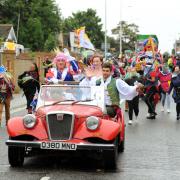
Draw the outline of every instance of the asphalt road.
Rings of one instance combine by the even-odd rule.
[[[89,159],[84,157],[78,158],[70,158],[66,159],[44,156],[40,157],[26,158],[23,168],[10,168],[7,157],[7,148],[4,141],[8,138],[5,127],[0,128],[0,180],[49,180],[47,179],[54,180],[58,179],[67,180],[79,180],[83,179],[90,180],[142,180],[180,180],[180,121],[176,121],[175,107],[173,103],[170,113],[160,111],[160,106],[157,107],[158,117],[154,120],[150,120],[146,119],[147,108],[143,102],[140,103],[140,114],[138,120],[132,125],[126,125],[126,141],[124,153],[120,154],[118,158],[118,166],[116,170],[106,170],[94,159]],[[12,116],[22,115],[26,112],[20,109],[19,112],[14,112]],[[128,121],[127,111],[125,115],[127,123]]]

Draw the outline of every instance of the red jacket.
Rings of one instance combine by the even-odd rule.
[[[158,76],[160,83],[161,87],[164,92],[168,92],[170,87],[170,83],[172,76],[172,74],[171,73],[165,74],[163,74],[160,70]]]

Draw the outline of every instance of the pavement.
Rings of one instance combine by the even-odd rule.
[[[23,93],[23,91],[18,92],[20,93],[13,94],[13,98],[11,102],[11,106],[10,109],[13,110],[17,109],[18,108],[24,108],[22,107],[26,108],[26,99]]]
[[[24,95],[23,91],[18,92],[20,93],[13,94],[13,99],[11,100],[10,111],[12,113],[13,113],[20,110],[21,109],[26,109],[26,99]],[[5,111],[5,109],[3,106],[3,111]],[[4,114],[3,112],[3,116],[4,118]]]
[[[13,115],[11,114],[17,113],[20,111],[28,112],[26,110],[26,99],[24,95],[23,91],[18,92],[20,93],[13,94],[13,99],[11,100],[10,111],[11,116]],[[2,120],[2,125],[1,123],[0,128],[1,126],[3,127],[7,126],[5,124],[5,107],[3,107]],[[18,115],[20,114],[16,114]]]

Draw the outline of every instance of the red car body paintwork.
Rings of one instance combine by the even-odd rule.
[[[94,99],[86,99],[83,101],[79,96],[79,100],[71,100],[73,99],[63,101],[56,98],[56,95],[62,99],[63,95],[59,95],[60,86],[55,86],[56,90],[58,90],[55,94],[55,98],[50,96],[49,95],[53,87],[44,85],[42,92],[40,91],[36,112],[32,115],[27,115],[24,117],[15,117],[8,120],[7,129],[10,138],[5,142],[8,147],[8,156],[9,162],[12,167],[22,166],[24,162],[24,157],[40,153],[48,153],[48,155],[61,155],[65,154],[76,155],[80,152],[86,153],[88,155],[95,155],[97,158],[102,157],[105,163],[106,167],[115,167],[117,160],[117,154],[124,151],[125,133],[125,123],[123,114],[120,108],[116,107],[117,115],[113,118],[110,117],[105,113],[104,96],[102,87],[98,87],[97,92],[91,94]],[[67,94],[72,86],[67,86]],[[43,100],[48,102],[46,103],[42,103]],[[48,100],[44,98],[49,98]],[[96,101],[96,103],[91,101]],[[67,153],[72,152],[74,153]]]
[[[46,115],[48,112],[55,111],[67,111],[71,112],[75,114],[75,122],[73,132],[73,138],[82,140],[88,138],[92,137],[96,137],[107,141],[113,140],[119,133],[121,136],[120,140],[124,140],[124,117],[119,118],[117,122],[115,122],[110,118],[107,116],[103,116],[103,114],[100,108],[95,106],[89,106],[80,104],[70,105],[72,104],[68,105],[57,105],[39,108],[37,112],[36,113],[37,122],[34,128],[30,129],[27,129],[23,124],[23,117],[17,117],[13,118],[9,121],[8,122],[7,130],[10,137],[15,137],[23,135],[29,135],[35,137],[35,139],[40,140],[48,140],[48,137],[46,121]],[[98,129],[94,131],[88,130],[85,123],[86,118],[90,116],[94,116],[99,117],[100,121],[100,125]]]

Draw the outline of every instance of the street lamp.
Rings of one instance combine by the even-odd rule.
[[[105,62],[107,58],[107,0],[105,0],[105,47],[104,45],[105,49]]]
[[[20,8],[19,11],[18,18],[17,31],[17,42],[18,44],[19,33],[19,29],[20,17]]]
[[[119,47],[120,55],[122,55],[122,21],[121,23],[122,19],[122,0],[120,0],[120,18],[119,31],[119,36],[120,40],[119,38],[119,44],[120,46]]]

